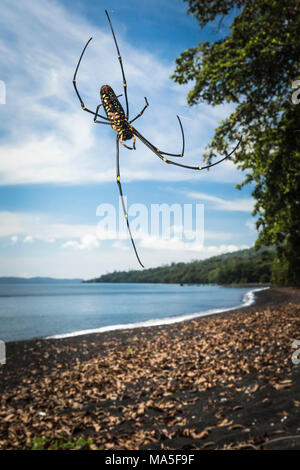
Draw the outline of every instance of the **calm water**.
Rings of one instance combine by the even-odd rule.
[[[186,286],[159,284],[73,284],[0,284],[0,339],[6,341],[21,340],[73,333],[101,328],[110,329],[117,325],[143,323],[150,324],[171,322],[189,314],[225,309],[240,305],[246,301],[250,302],[253,297],[249,296],[250,288],[226,288],[218,286]]]

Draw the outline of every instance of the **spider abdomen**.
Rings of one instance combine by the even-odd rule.
[[[130,126],[126,118],[124,110],[112,88],[108,84],[101,87],[100,93],[101,101],[108,119],[111,121],[111,126],[122,138],[122,140],[130,140],[133,136]]]

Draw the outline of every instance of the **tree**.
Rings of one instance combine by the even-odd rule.
[[[194,80],[193,88],[189,92],[187,100],[190,105],[205,102],[215,105],[230,101],[236,105],[234,112],[218,126],[204,156],[209,163],[217,153],[228,152],[230,144],[236,141],[237,134],[242,135],[242,142],[232,159],[240,169],[248,171],[240,188],[249,183],[255,183],[253,195],[256,200],[253,214],[258,216],[256,226],[259,231],[256,247],[274,244],[278,251],[274,262],[272,281],[285,285],[300,285],[300,98],[300,91],[292,88],[300,85],[299,63],[300,55],[300,0],[183,0],[189,3],[188,12],[194,14],[202,28],[212,21],[233,17],[229,33],[225,38],[213,42],[205,41],[183,52],[176,60],[176,68],[172,78],[181,85]]]

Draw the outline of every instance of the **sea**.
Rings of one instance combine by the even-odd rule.
[[[262,289],[228,287],[209,285],[148,284],[110,283],[85,283],[79,282],[71,283],[51,283],[42,284],[18,283],[0,283],[0,340],[4,342],[26,340],[37,338],[60,338],[104,331],[172,323],[207,315],[217,314],[233,308],[249,305],[254,302],[255,292]]]

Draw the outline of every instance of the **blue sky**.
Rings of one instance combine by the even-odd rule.
[[[92,117],[81,110],[72,85],[74,69],[83,46],[90,36],[94,38],[86,52],[78,76],[78,85],[87,107],[95,109],[99,101],[99,89],[102,84],[110,84],[116,92],[122,93],[122,80],[114,45],[104,10],[109,10],[121,51],[128,85],[130,116],[134,117],[142,108],[147,95],[150,106],[136,123],[136,128],[159,148],[171,152],[180,152],[181,140],[176,114],[181,115],[186,139],[185,163],[189,165],[201,165],[201,156],[219,121],[232,111],[231,105],[213,107],[203,103],[191,108],[186,105],[186,96],[190,86],[179,86],[169,78],[175,67],[175,58],[184,50],[202,40],[219,38],[226,33],[226,22],[220,32],[212,25],[201,32],[195,19],[186,13],[187,4],[180,0],[129,0],[125,2],[100,0],[2,0],[0,24],[1,73],[0,78],[6,85],[6,104],[0,104],[1,125],[0,132],[0,212],[2,220],[0,231],[0,276],[41,276],[89,278],[113,270],[134,269],[138,266],[128,239],[106,239],[97,232],[98,217],[95,212],[100,203],[118,205],[118,190],[115,180],[115,134],[109,126],[94,125]],[[189,261],[252,246],[256,238],[251,212],[253,205],[250,186],[238,192],[234,186],[243,180],[243,175],[229,160],[207,172],[196,172],[165,165],[139,141],[136,153],[121,148],[120,158],[123,188],[129,206],[135,203],[144,204],[150,212],[151,204],[204,204],[205,241],[203,247],[191,242],[174,239],[169,243],[143,233],[136,243],[140,256],[147,268],[175,261]]]

